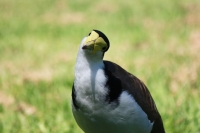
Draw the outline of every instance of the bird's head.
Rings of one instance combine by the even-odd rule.
[[[105,35],[105,34],[100,31],[96,30],[94,30],[90,32],[83,43],[82,48],[83,50],[88,51],[92,54],[95,54],[99,52],[105,53],[109,48],[110,45],[109,42],[108,38]]]

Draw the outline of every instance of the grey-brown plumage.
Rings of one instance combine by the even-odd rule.
[[[165,133],[165,132],[162,120],[151,95],[149,91],[143,82],[133,75],[122,68],[118,65],[109,61],[103,61],[104,53],[108,50],[110,46],[108,38],[102,32],[97,30],[93,30],[89,35],[82,40],[77,57],[77,61],[75,67],[75,78],[74,83],[72,89],[72,109],[74,117],[77,123],[80,127],[85,133]]]
[[[118,79],[118,82],[120,82],[121,86],[119,87],[124,89],[121,91],[127,91],[132,95],[135,100],[146,114],[147,114],[148,118],[151,122],[154,122],[153,127],[151,133],[165,133],[165,132],[162,120],[160,115],[158,111],[151,95],[149,91],[143,82],[133,75],[122,68],[118,65],[112,62],[108,61],[104,61],[105,67],[105,71],[109,71],[111,75]],[[116,83],[112,83],[110,84],[114,84]],[[110,97],[112,97],[111,94]],[[112,90],[115,91],[117,90]],[[110,89],[112,89],[111,87]]]

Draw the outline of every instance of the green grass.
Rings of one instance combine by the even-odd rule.
[[[144,81],[151,93],[162,116],[166,131],[169,133],[200,133],[200,53],[200,0],[153,0],[149,1],[143,0],[134,1],[130,0],[112,0],[108,1],[104,0],[99,1],[81,0],[70,0],[66,1],[62,0],[51,0],[47,1],[41,0],[30,1],[20,0],[16,1],[10,0],[1,0],[0,3],[0,133],[80,133],[82,132],[74,121],[71,111],[71,88],[74,76],[73,73],[77,52],[81,39],[93,29],[98,29],[104,32],[110,40],[111,46],[109,50],[105,55],[105,59],[110,60],[117,63]]]

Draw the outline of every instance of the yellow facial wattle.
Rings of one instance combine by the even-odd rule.
[[[102,37],[99,37],[99,34],[97,32],[93,31],[92,31],[90,35],[89,35],[84,43],[84,46],[88,47],[86,48],[93,51],[91,52],[94,54],[99,51],[103,51],[101,50],[103,49],[108,46],[107,45],[107,44]]]

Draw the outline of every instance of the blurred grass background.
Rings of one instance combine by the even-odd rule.
[[[108,37],[111,43],[111,47],[105,55],[105,60],[110,60],[119,64],[145,82],[151,93],[162,116],[167,133],[200,133],[200,36],[200,0],[153,0],[149,1],[145,0],[109,0],[94,1],[88,0],[37,0],[33,1],[29,0],[0,0],[0,133],[83,133],[76,124],[71,113],[71,88],[74,76],[73,74],[77,51],[81,40],[85,36],[93,29],[97,29],[103,31]]]

